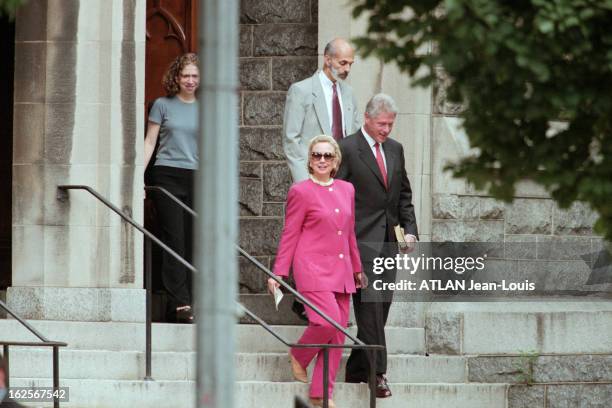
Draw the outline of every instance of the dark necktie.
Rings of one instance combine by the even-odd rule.
[[[380,171],[383,178],[385,188],[387,188],[387,171],[386,171],[381,151],[380,150],[380,145],[379,143],[375,143],[376,157],[376,161],[378,165]]]
[[[338,96],[337,89],[337,85],[335,82],[332,87],[333,92],[332,97],[332,135],[337,142],[343,138],[342,113]]]

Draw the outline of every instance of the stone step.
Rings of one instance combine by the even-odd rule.
[[[433,302],[427,303],[427,312],[482,312],[497,313],[520,312],[536,312],[540,313],[563,312],[589,312],[612,311],[612,300],[604,301],[585,298],[581,300],[575,297],[569,298],[566,297],[553,300],[549,298],[536,301],[523,301],[475,302]]]
[[[587,354],[608,353],[612,348],[612,311],[604,310],[600,307],[593,310],[577,310],[576,305],[565,304],[538,309],[525,306],[515,306],[511,309],[491,304],[478,310],[470,306],[463,308],[456,306],[453,310],[447,306],[440,310],[433,309],[427,313],[428,324],[428,335],[427,340],[428,350],[438,352],[446,347],[465,354],[519,354],[527,352],[533,352],[541,354]],[[566,310],[559,310],[564,305]]]
[[[423,328],[417,328],[387,327],[385,330],[388,353],[395,354],[425,354],[425,333]],[[241,352],[272,352],[283,353],[287,351],[287,347],[268,333],[261,327],[252,325],[238,325],[238,343],[237,350]],[[298,326],[274,326],[274,329],[285,338],[290,341],[297,341],[305,328]],[[348,332],[355,336],[357,331],[356,327],[350,327]],[[255,344],[252,339],[258,339]]]
[[[499,384],[419,384],[391,383],[390,387],[393,393],[391,398],[377,400],[377,408],[506,408],[506,386]],[[254,407],[279,408],[292,408],[295,395],[308,396],[308,386],[300,383],[274,383],[253,381],[238,383],[238,397],[236,406],[241,408]],[[333,399],[338,407],[365,408],[369,407],[369,390],[366,384],[354,384],[338,383],[335,388]]]
[[[100,350],[143,351],[145,347],[145,325],[141,323],[97,322],[77,322],[30,320],[31,324],[49,339],[67,342],[70,349]],[[152,345],[154,351],[182,352],[195,350],[195,326],[182,324],[153,324],[153,334]],[[237,325],[236,331],[237,339],[236,351],[241,352],[286,352],[287,347],[258,325]],[[396,354],[425,354],[424,328],[416,328],[386,327],[388,352]],[[11,319],[2,319],[0,323],[0,340],[27,341],[36,341],[36,338],[16,321]],[[291,342],[296,341],[304,330],[303,326],[273,326],[274,330]],[[356,336],[356,327],[351,327],[348,331]]]
[[[62,403],[62,407],[130,408],[151,407],[162,408],[195,407],[195,381],[128,381],[106,380],[69,380],[62,381],[62,386],[69,387],[70,402]],[[390,383],[394,397],[377,401],[377,407],[382,408],[506,408],[506,386],[501,384],[420,384]],[[295,395],[308,396],[308,385],[295,382],[278,383],[261,381],[240,381],[236,383],[235,404],[237,408],[265,407],[270,408],[293,408]],[[335,388],[334,400],[338,407],[365,408],[369,406],[369,392],[366,384],[354,384],[338,383]],[[50,380],[30,378],[12,378],[11,386],[19,387],[26,386],[50,386]],[[35,405],[49,407],[51,403]]]
[[[279,311],[275,309],[274,303],[270,295],[266,294],[240,294],[240,301],[243,305],[256,314],[269,324],[280,325],[305,325],[306,323],[298,318],[297,316],[291,309],[294,299],[293,294],[286,294],[279,305]],[[387,323],[388,326],[409,327],[423,327],[423,322],[425,303],[419,302],[394,302],[391,307]],[[249,324],[254,322],[246,316],[240,319],[240,323],[244,323]],[[348,320],[354,324],[355,320],[351,304],[351,318]]]
[[[133,380],[143,379],[145,372],[145,358],[143,352],[133,351],[113,351],[61,350],[60,355],[60,373],[62,379],[100,379]],[[388,372],[393,381],[411,383],[453,383],[466,382],[466,359],[461,357],[435,356],[431,357],[390,354],[388,360]],[[255,379],[268,381],[289,382],[293,381],[286,353],[238,353],[235,361],[236,379],[246,381]],[[196,352],[157,352],[152,354],[152,376],[157,380],[195,380]],[[12,347],[10,354],[12,376],[21,377],[48,378],[52,376],[52,358],[50,350],[36,348]],[[343,380],[347,355],[344,355],[337,379]]]
[[[541,313],[468,313],[464,314],[463,353],[471,354],[519,353],[530,350],[540,353],[609,353],[612,348],[612,312],[563,312]]]
[[[409,383],[462,383],[467,382],[467,368],[466,359],[462,357],[401,355],[390,354],[387,361],[389,378],[396,382]],[[293,382],[287,353],[273,353],[257,354],[243,353],[238,355],[237,366],[237,379],[246,381],[255,379],[278,382]],[[343,355],[336,381],[344,382],[346,361],[349,354]],[[314,365],[313,362],[309,368],[309,376]]]

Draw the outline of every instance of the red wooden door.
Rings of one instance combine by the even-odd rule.
[[[146,39],[145,100],[147,105],[164,93],[161,83],[162,78],[170,63],[175,57],[184,53],[197,51],[197,26],[198,0],[147,0]]]

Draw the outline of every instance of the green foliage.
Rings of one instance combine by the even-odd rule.
[[[520,353],[520,359],[513,366],[515,369],[515,373],[517,374],[516,379],[517,382],[522,384],[531,386],[534,382],[534,365],[539,357],[539,353],[533,349],[529,351],[524,351]]]
[[[356,40],[359,51],[365,55],[375,55],[387,62],[393,61],[404,71],[414,77],[420,67],[418,83],[426,87],[436,82],[436,68],[441,67],[451,80],[447,93],[447,102],[462,104],[465,108],[460,114],[471,145],[481,153],[476,157],[468,157],[450,167],[456,177],[462,177],[497,198],[510,201],[514,194],[516,182],[527,179],[544,186],[563,209],[575,201],[587,202],[600,216],[595,230],[612,241],[612,91],[612,0],[354,0],[354,17],[366,12],[369,19],[367,35]],[[555,134],[551,129],[551,121],[563,121],[566,126]],[[431,46],[433,52],[423,52]]]
[[[0,17],[7,16],[11,19],[13,19],[15,15],[17,8],[27,0],[0,0]]]

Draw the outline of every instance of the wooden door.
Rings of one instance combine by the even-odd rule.
[[[148,106],[157,97],[164,95],[161,80],[171,61],[176,57],[187,52],[197,52],[197,28],[198,0],[147,0],[146,39],[146,55],[145,100]]]
[[[5,17],[0,17],[0,61],[4,61],[0,66],[0,114],[0,291],[11,285],[12,268],[11,263],[12,211],[12,162],[13,128],[13,98],[15,25]]]

